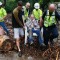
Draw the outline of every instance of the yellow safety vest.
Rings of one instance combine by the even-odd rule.
[[[26,7],[24,7],[24,20],[26,20],[28,18],[29,10],[27,12]]]
[[[0,8],[0,22],[3,22],[4,21],[3,17],[7,15],[7,13],[5,9],[4,8]]]
[[[34,16],[36,20],[40,20],[40,18],[42,15],[42,10],[40,9],[36,10],[35,8],[32,13]]]
[[[47,13],[44,19],[44,26],[47,27],[51,26],[55,24],[56,24],[57,20],[56,22],[55,14],[55,11],[53,12],[51,16],[49,16],[49,10],[47,10]]]

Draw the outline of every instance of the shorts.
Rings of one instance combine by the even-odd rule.
[[[19,36],[24,36],[24,32],[23,28],[14,28],[14,38],[17,39],[21,37]]]

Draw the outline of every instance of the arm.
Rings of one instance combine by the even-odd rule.
[[[41,18],[40,16],[40,19],[39,24],[41,28],[43,25],[44,19],[47,11],[45,11],[42,16]]]
[[[57,11],[55,11],[55,15],[58,20],[60,20],[60,16]]]

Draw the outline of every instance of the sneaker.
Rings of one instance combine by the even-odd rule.
[[[31,40],[30,45],[33,45],[33,41],[32,42]]]
[[[43,42],[40,46],[41,51],[44,51],[46,46]]]
[[[41,46],[45,47],[46,46],[43,42],[41,45]]]
[[[18,53],[19,58],[20,57],[22,56],[22,52],[20,50]]]

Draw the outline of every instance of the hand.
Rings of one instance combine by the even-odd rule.
[[[23,26],[23,30],[25,30],[25,26]]]

